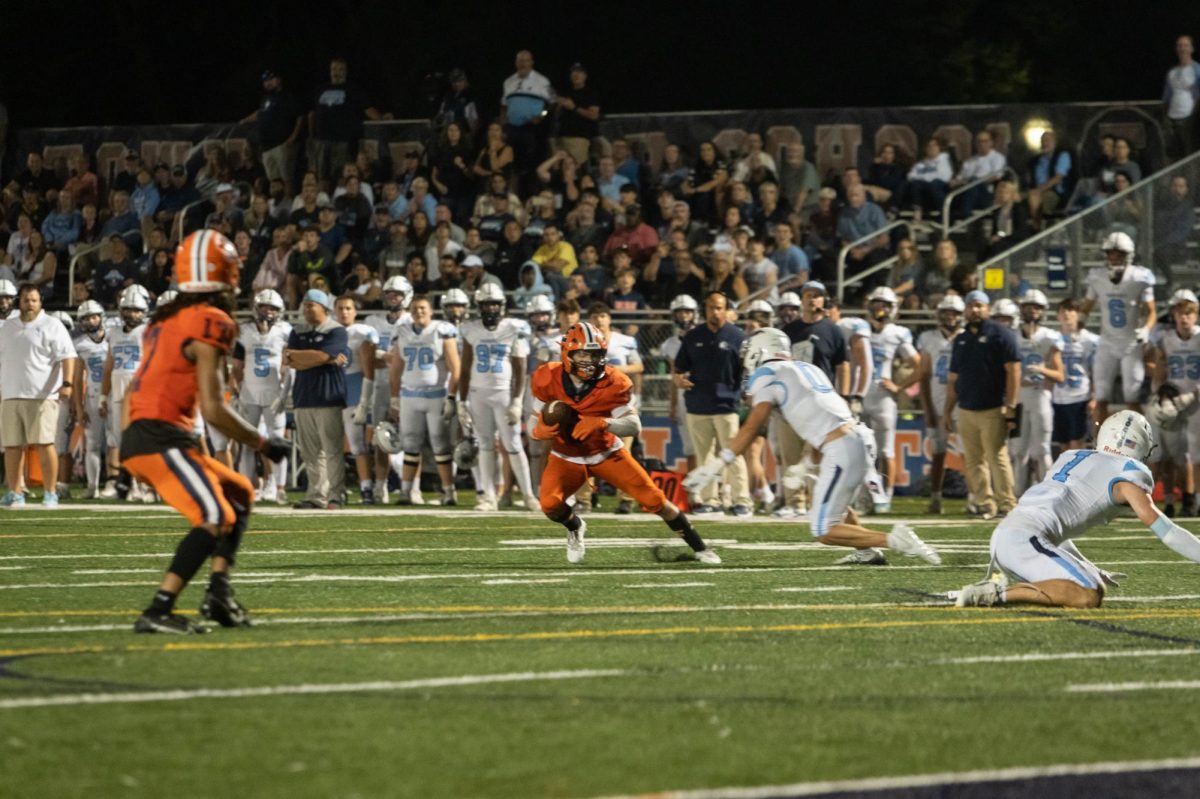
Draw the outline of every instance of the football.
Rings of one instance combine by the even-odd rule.
[[[569,436],[571,431],[578,420],[578,413],[568,404],[562,401],[553,400],[544,406],[541,414],[543,422],[548,426],[559,425],[559,434],[565,437]]]

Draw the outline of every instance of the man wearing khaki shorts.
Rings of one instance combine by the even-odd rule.
[[[29,446],[37,447],[45,488],[43,503],[44,507],[58,507],[58,497],[56,491],[58,460],[55,444],[60,401],[69,401],[78,360],[67,330],[57,319],[43,312],[40,291],[34,284],[23,284],[18,291],[19,317],[0,323],[0,371],[4,376],[3,398],[0,402],[0,436],[5,442],[5,467],[9,490],[0,501],[0,507],[22,507],[25,503],[24,495],[16,490],[21,484],[24,449]]]

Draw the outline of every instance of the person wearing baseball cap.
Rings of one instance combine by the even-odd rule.
[[[282,180],[285,187],[285,195],[290,196],[295,164],[296,142],[301,131],[302,115],[298,102],[291,94],[283,91],[281,77],[273,69],[267,68],[261,74],[262,95],[257,110],[238,121],[242,125],[256,124],[262,165],[269,180]]]
[[[346,405],[346,387],[345,368],[350,359],[347,329],[332,318],[333,301],[328,294],[318,289],[310,289],[302,296],[301,309],[308,328],[302,332],[297,328],[290,333],[284,355],[284,364],[294,371],[293,400],[300,452],[307,466],[308,486],[305,499],[293,506],[300,509],[335,509],[344,505],[345,469],[343,450],[345,433],[342,410]]]

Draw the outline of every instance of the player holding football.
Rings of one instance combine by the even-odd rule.
[[[1095,526],[1106,524],[1128,507],[1170,549],[1190,560],[1200,562],[1200,541],[1157,510],[1151,497],[1155,484],[1149,468],[1143,462],[1153,447],[1151,427],[1145,418],[1135,411],[1123,410],[1105,420],[1096,437],[1096,449],[1067,450],[1056,460],[1046,478],[1023,495],[1015,509],[999,524],[991,536],[991,571],[999,569],[999,578],[972,584],[950,594],[959,607],[1027,604],[1091,609],[1102,604],[1106,585],[1115,585],[1121,575],[1104,571],[1084,557],[1071,541]]]
[[[632,382],[628,376],[606,364],[607,342],[594,325],[583,321],[572,326],[562,339],[560,362],[541,365],[533,379],[536,414],[530,418],[533,438],[551,442],[551,454],[542,477],[540,504],[548,519],[563,524],[567,531],[567,560],[573,564],[584,560],[586,525],[567,501],[593,474],[633,497],[646,512],[656,514],[693,549],[697,560],[710,564],[720,563],[719,556],[706,545],[684,514],[668,500],[622,443],[621,438],[640,435],[641,419],[631,403]],[[579,417],[569,429],[563,428],[563,419],[548,424],[542,413],[547,403],[560,402],[566,409],[563,418]]]
[[[175,254],[175,277],[180,294],[174,301],[158,309],[144,336],[145,352],[127,395],[129,425],[122,436],[120,456],[131,475],[147,482],[168,503],[187,518],[192,528],[179,544],[172,561],[152,601],[134,624],[135,632],[197,633],[205,630],[174,610],[178,595],[208,558],[212,557],[212,577],[199,612],[226,627],[249,625],[248,614],[235,598],[228,577],[248,522],[254,491],[248,479],[203,453],[193,431],[197,406],[207,422],[231,438],[277,462],[290,450],[286,442],[264,437],[225,404],[222,383],[225,362],[237,336],[237,327],[230,315],[234,290],[239,282],[240,261],[233,243],[217,231],[201,230],[186,237]]]
[[[773,411],[778,410],[787,424],[821,456],[809,514],[811,532],[816,542],[864,550],[887,547],[899,553],[940,565],[940,556],[905,524],[895,524],[888,535],[859,526],[851,504],[866,480],[868,468],[868,445],[855,423],[847,403],[836,392],[824,372],[807,362],[790,360],[791,340],[780,329],[764,328],[746,339],[741,350],[751,410],[745,423],[718,459],[713,459],[688,475],[683,486],[693,493],[719,477],[721,470],[745,450]],[[804,465],[789,466],[785,481],[794,484],[803,479]]]

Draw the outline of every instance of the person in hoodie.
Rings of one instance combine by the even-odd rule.
[[[542,295],[547,297],[553,302],[556,298],[553,290],[544,280],[540,266],[534,260],[529,260],[521,268],[519,274],[519,286],[514,290],[512,295],[514,306],[519,309],[524,309],[533,296]]]

